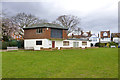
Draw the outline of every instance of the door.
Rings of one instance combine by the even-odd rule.
[[[79,42],[73,42],[73,47],[79,47]]]
[[[52,48],[55,48],[55,41],[52,41]]]

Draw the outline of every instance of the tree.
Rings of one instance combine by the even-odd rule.
[[[35,16],[31,14],[19,13],[17,15],[12,17],[11,19],[14,25],[18,26],[19,28],[19,34],[23,36],[24,34],[23,28],[26,27],[27,27],[37,24],[45,22],[46,22],[48,21],[44,19],[40,19]]]
[[[2,34],[3,40],[7,41],[6,40],[8,41],[11,37],[11,34],[14,32],[19,31],[17,27],[16,28],[16,24],[15,26],[10,19],[11,18],[4,18],[6,17],[2,18]]]
[[[0,30],[1,34],[0,35],[1,39],[5,40],[3,41],[8,41],[11,37],[11,33],[12,33],[18,30],[16,26],[12,23],[11,18],[7,16],[5,12],[1,12],[0,15]]]
[[[69,15],[61,15],[63,16],[59,16],[56,20],[57,21],[53,21],[53,23],[59,24],[63,26],[68,28],[68,33],[73,32],[77,26],[80,22],[80,20],[77,16]]]

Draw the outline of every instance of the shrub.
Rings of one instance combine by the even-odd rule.
[[[95,45],[96,47],[100,47],[100,43],[96,43]]]
[[[110,47],[110,43],[106,43],[108,44],[105,46]]]
[[[20,40],[19,42],[18,40],[18,48],[24,48],[24,40]]]
[[[11,47],[18,46],[18,42],[15,40],[11,41],[9,41],[9,47]]]
[[[13,47],[24,48],[24,40],[16,41],[18,40],[14,40],[10,41],[6,41],[2,42],[2,46],[1,44],[0,47],[2,49],[7,49],[7,47]]]
[[[9,46],[8,42],[4,41],[3,43],[2,41],[2,49],[7,49],[8,44]]]
[[[100,47],[105,47],[105,43],[100,43]]]
[[[108,46],[116,45],[114,46],[118,47],[118,43],[112,42],[108,43],[111,45]]]
[[[2,41],[0,41],[0,49],[2,49]]]

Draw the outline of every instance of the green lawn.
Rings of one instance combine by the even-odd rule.
[[[2,77],[5,78],[117,78],[118,76],[118,49],[116,48],[98,48],[94,49],[84,49],[86,50],[79,49],[65,50],[47,51],[25,51],[7,52],[3,52],[2,55]]]

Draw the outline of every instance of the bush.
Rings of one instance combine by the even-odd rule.
[[[105,43],[96,43],[95,47],[96,46],[99,47],[97,46],[102,47],[106,47],[104,46],[109,47],[111,47],[111,45],[116,45],[114,46],[118,47],[118,43],[112,42],[107,43],[105,46]]]
[[[0,47],[2,49],[7,49],[7,47],[13,47],[24,48],[24,40],[16,41],[18,40],[13,40],[11,41],[6,41],[2,42],[2,47]]]
[[[105,43],[96,43],[95,46],[98,47],[105,47]]]
[[[20,40],[19,42],[18,40],[18,48],[24,48],[24,40]]]
[[[100,47],[105,47],[105,43],[100,43]]]
[[[110,47],[110,43],[106,43],[108,44],[105,46]]]
[[[2,49],[2,41],[0,41],[0,49]]]
[[[100,43],[96,43],[95,46],[96,47],[100,47]]]
[[[110,42],[109,45],[109,47],[113,45],[116,45],[114,46],[118,47],[118,43],[112,42]]]
[[[13,47],[18,46],[18,42],[15,40],[11,41],[9,41],[9,47]]]
[[[8,45],[9,45],[8,42],[4,42],[6,41],[2,42],[2,49],[7,49]]]

